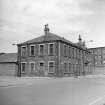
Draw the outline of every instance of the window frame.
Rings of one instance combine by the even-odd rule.
[[[68,62],[68,72],[71,73],[72,73],[72,63],[70,62]],[[70,65],[70,66],[69,67],[69,65]]]
[[[26,66],[27,62],[21,62],[21,73],[24,73],[25,73],[26,70]],[[25,64],[25,71],[23,72],[22,65],[23,64]]]
[[[55,53],[54,52],[55,52],[54,47],[55,49],[54,44],[55,43],[48,43],[48,55],[53,56],[54,56]],[[50,45],[53,44],[53,50],[53,54],[50,53]]]
[[[62,69],[64,69],[64,73],[69,73],[68,62],[64,62],[63,64],[64,68]],[[66,65],[67,68],[65,70],[65,63]],[[68,71],[65,71],[66,70]]]
[[[29,62],[30,66],[31,73],[32,72],[35,72],[35,62]],[[31,64],[34,64],[34,70],[32,71],[31,68]]]
[[[39,56],[44,56],[45,52],[45,44],[39,44],[38,53]],[[41,54],[40,50],[40,46],[43,45],[43,54]]]
[[[27,55],[27,46],[21,46],[21,56],[24,57]],[[25,55],[23,55],[23,47],[25,47],[26,48]]]
[[[33,44],[34,45],[30,45],[30,56],[35,56],[35,45]],[[31,51],[31,47],[34,46],[34,55],[32,55]]]
[[[55,71],[55,61],[49,61],[48,62],[48,73],[54,73]],[[53,62],[54,66],[53,64],[53,72],[51,72],[49,68],[50,68],[50,63]]]
[[[68,45],[66,44],[63,45],[64,57],[67,57],[67,53]]]

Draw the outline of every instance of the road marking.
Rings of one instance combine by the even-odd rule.
[[[94,105],[99,102],[103,100],[105,98],[105,94],[104,96],[99,98],[95,100],[89,104],[87,105]]]

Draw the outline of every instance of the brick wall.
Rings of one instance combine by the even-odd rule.
[[[16,76],[17,66],[15,63],[0,63],[0,75],[14,76]]]

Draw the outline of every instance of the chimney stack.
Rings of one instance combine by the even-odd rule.
[[[78,39],[79,41],[80,44],[82,41],[81,35],[80,34]]]
[[[48,27],[48,24],[46,24],[44,29],[45,35],[49,35],[48,34],[50,30]]]

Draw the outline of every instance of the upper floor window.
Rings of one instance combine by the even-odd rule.
[[[71,47],[69,47],[69,57],[71,57]]]
[[[66,45],[64,45],[64,56],[66,56]]]
[[[76,57],[79,58],[79,49],[76,49]]]
[[[68,51],[69,46],[68,48],[68,46],[64,44],[64,56],[66,56],[67,57],[69,52]]]
[[[76,58],[76,48],[74,48],[74,58]]]
[[[30,48],[30,55],[33,56],[35,55],[35,45],[31,45]]]
[[[21,50],[21,54],[23,57],[26,56],[26,46],[22,46]]]
[[[44,54],[44,44],[40,44],[39,47],[39,55],[43,56]]]
[[[53,56],[54,54],[54,43],[50,43],[49,46],[49,47],[48,51],[49,55]]]

